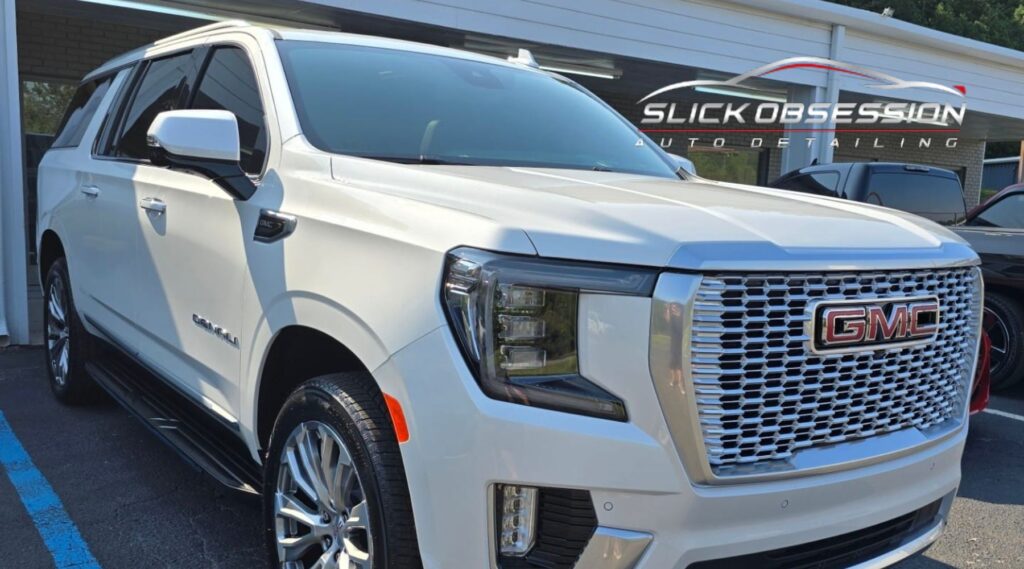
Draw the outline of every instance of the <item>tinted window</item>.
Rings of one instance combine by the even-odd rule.
[[[260,174],[266,154],[267,142],[263,108],[256,79],[248,57],[243,49],[235,47],[221,47],[214,50],[206,71],[199,84],[192,106],[196,109],[209,109],[226,110],[234,113],[238,121],[241,151],[241,165],[244,171],[251,174]]]
[[[155,117],[161,112],[178,108],[189,71],[192,65],[192,54],[188,52],[166,58],[154,60],[149,63],[140,82],[124,118],[121,137],[115,144],[115,156],[148,160],[149,150],[146,141],[146,134]]]
[[[865,201],[872,203],[913,213],[943,224],[957,223],[965,217],[965,205],[960,184],[958,179],[920,173],[907,172],[903,173],[885,172],[871,175]]]
[[[840,177],[838,172],[830,171],[825,172],[816,172],[804,174],[796,176],[776,182],[773,186],[779,188],[820,195],[836,197]]]
[[[976,225],[1015,229],[1024,229],[1024,194],[1014,194],[1001,199],[986,209],[972,220],[971,225]]]
[[[79,145],[98,107],[111,84],[113,77],[111,76],[83,84],[77,90],[66,112],[59,132],[51,147],[55,148],[68,147],[74,147]]]
[[[675,166],[622,118],[590,94],[568,82],[540,72],[503,65],[434,54],[358,46],[300,41],[277,42],[304,134],[314,146],[330,152],[409,162],[446,162],[474,165],[513,165],[632,172],[677,179]]]

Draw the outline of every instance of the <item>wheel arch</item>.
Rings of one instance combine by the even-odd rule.
[[[39,281],[41,286],[45,281],[46,275],[53,263],[58,259],[66,255],[63,243],[57,233],[51,229],[46,229],[41,235],[38,247],[38,259]]]
[[[312,378],[332,373],[354,371],[370,371],[369,367],[346,345],[329,334],[315,328],[296,324],[283,327],[277,331],[268,347],[260,370],[254,406],[255,415],[254,432],[259,449],[263,450],[267,448],[274,422],[283,403],[297,386]]]

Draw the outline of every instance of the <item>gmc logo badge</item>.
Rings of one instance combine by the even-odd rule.
[[[881,348],[892,345],[922,342],[934,337],[939,329],[940,317],[940,305],[936,297],[920,297],[922,298],[883,299],[864,301],[822,301],[813,306],[812,327],[813,349],[817,352],[850,351],[868,348]]]

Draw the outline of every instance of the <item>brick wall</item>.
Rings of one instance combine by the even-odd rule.
[[[154,29],[104,21],[25,11],[17,13],[18,55],[21,78],[31,80],[64,80],[76,83],[87,73],[113,57],[174,33],[167,30],[166,24]],[[183,23],[181,30],[187,29],[195,24]]]

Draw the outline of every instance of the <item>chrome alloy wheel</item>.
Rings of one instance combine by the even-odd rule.
[[[68,320],[68,294],[64,280],[58,273],[52,277],[47,297],[47,315],[46,322],[48,357],[53,376],[57,384],[62,387],[66,384],[70,367],[70,326]]]
[[[983,327],[989,335],[991,346],[991,354],[990,373],[994,375],[998,374],[1005,363],[1007,354],[1010,348],[1010,334],[1008,325],[996,311],[984,308]]]
[[[335,430],[320,421],[308,421],[297,426],[283,447],[275,492],[274,513],[278,557],[281,569],[368,569],[373,567],[372,539],[368,508],[363,490],[348,450]]]

